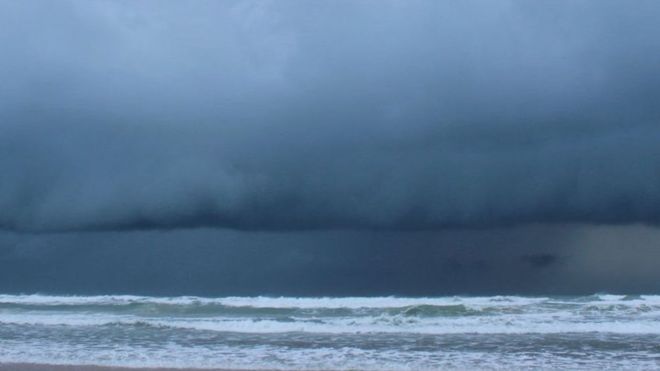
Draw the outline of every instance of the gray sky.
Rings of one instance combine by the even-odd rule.
[[[4,2],[1,18],[3,57],[0,63],[0,149],[0,226],[19,231],[207,226],[263,230],[326,228],[441,229],[456,226],[488,226],[533,222],[656,223],[660,213],[660,107],[656,98],[660,97],[660,5],[655,1],[639,1],[633,6],[619,2],[470,2],[197,2],[193,5],[176,2]]]
[[[656,1],[379,1],[158,1],[0,1],[0,159],[0,247],[13,263],[15,239],[70,247],[79,252],[81,244],[119,235],[126,246],[163,244],[162,233],[173,233],[186,241],[211,241],[233,232],[246,238],[236,245],[256,246],[252,239],[265,234],[313,244],[336,232],[360,235],[341,238],[348,251],[371,251],[362,238],[374,233],[392,249],[404,249],[410,237],[427,247],[439,238],[446,242],[481,238],[483,260],[505,267],[510,256],[522,278],[526,269],[560,266],[562,247],[576,244],[555,240],[556,229],[572,237],[576,229],[593,231],[589,246],[625,236],[636,241],[660,221],[660,4]],[[521,243],[488,243],[483,233],[504,233],[517,242],[519,230],[531,229],[551,252]],[[316,254],[338,257],[351,255],[338,247],[329,247]],[[514,282],[503,270],[497,277]],[[650,252],[639,244],[640,257]],[[38,269],[28,264],[22,272]]]

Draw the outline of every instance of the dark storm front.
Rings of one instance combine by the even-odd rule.
[[[4,47],[0,65],[0,229],[27,232],[65,232],[216,227],[255,231],[327,229],[433,230],[458,228],[489,228],[532,223],[656,223],[660,220],[659,131],[660,62],[660,7],[656,1],[640,0],[631,5],[609,0],[593,2],[553,1],[477,1],[459,4],[449,1],[421,1],[408,4],[396,1],[332,2],[279,1],[270,3],[199,1],[193,6],[176,2],[107,3],[69,0],[65,4],[7,0],[0,4],[0,41]]]
[[[529,295],[587,295],[595,292],[652,293],[660,291],[660,273],[655,263],[660,260],[660,249],[656,248],[660,233],[650,227],[590,228],[574,226],[535,226],[504,229],[412,232],[325,231],[287,232],[245,232],[209,229],[29,235],[0,233],[0,293],[39,293],[73,295],[131,294],[165,296],[195,295],[202,296],[268,295],[273,296],[419,296],[520,294]]]
[[[238,368],[381,369],[490,368],[653,368],[660,367],[660,300],[657,296],[596,295],[584,297],[516,297],[512,296],[420,298],[370,297],[336,298],[252,297],[203,298],[197,297],[79,296],[1,295],[0,300],[0,362],[31,362],[136,366],[170,366]]]
[[[12,362],[141,366],[186,366],[255,369],[401,369],[448,368],[659,369],[660,293],[660,1],[483,0],[233,1],[0,1],[0,367]]]

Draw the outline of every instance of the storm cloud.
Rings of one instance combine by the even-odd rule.
[[[9,232],[0,233],[0,291],[4,293],[36,293],[92,295],[109,294],[229,296],[233,295],[356,296],[392,295],[415,296],[456,295],[588,295],[597,292],[647,294],[660,292],[660,273],[658,269],[660,229],[642,226],[527,225],[518,227],[407,232],[387,231],[298,231],[294,233],[241,231],[210,228],[168,230],[22,234]]]
[[[0,228],[17,231],[115,230],[155,228],[217,227],[253,230],[354,229],[429,230],[456,227],[491,227],[531,223],[657,223],[660,218],[660,5],[657,1],[583,3],[567,1],[485,1],[205,2],[3,2],[0,6]]]

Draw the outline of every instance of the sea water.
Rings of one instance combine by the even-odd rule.
[[[33,362],[37,363],[254,369],[412,369],[660,369],[660,296],[595,295],[583,297],[523,297],[513,296],[416,298],[382,297],[310,298],[280,297],[230,297],[216,298],[192,297],[92,296],[0,295],[0,362]]]

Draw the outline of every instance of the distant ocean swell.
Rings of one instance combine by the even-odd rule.
[[[213,367],[259,369],[436,369],[456,368],[487,369],[569,368],[573,369],[622,368],[660,369],[660,295],[595,295],[583,297],[527,297],[505,296],[483,297],[402,298],[390,297],[362,298],[227,297],[223,298],[180,297],[0,295],[0,362],[31,362],[136,366]]]

